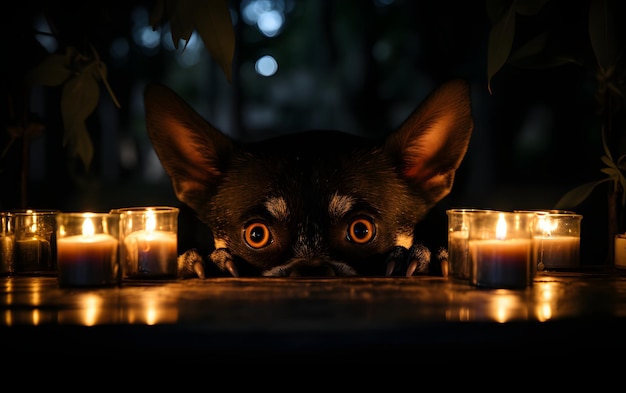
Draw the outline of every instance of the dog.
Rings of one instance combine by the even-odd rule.
[[[334,130],[311,130],[254,141],[239,141],[220,131],[203,118],[170,88],[158,83],[147,84],[144,93],[146,127],[156,153],[171,182],[176,196],[210,230],[214,245],[206,255],[193,248],[181,252],[178,258],[179,277],[207,277],[210,266],[223,276],[248,277],[410,276],[428,273],[432,255],[431,250],[414,238],[414,228],[435,205],[451,191],[456,173],[466,153],[473,130],[469,85],[465,80],[450,80],[433,91],[395,131],[380,139],[369,138]],[[443,248],[436,253],[439,260],[447,259],[447,251]]]

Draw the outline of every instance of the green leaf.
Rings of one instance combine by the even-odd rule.
[[[83,121],[89,117],[95,109],[97,105],[99,97],[99,90],[98,81],[94,78],[93,74],[84,72],[70,79],[63,87],[61,99],[61,109],[64,121],[66,124]]]
[[[97,80],[101,80],[108,92],[116,107],[119,109],[121,106],[114,93],[108,81],[107,76],[107,68],[104,62],[99,61],[96,66],[94,72],[94,78]]]
[[[166,18],[169,22],[173,42],[176,49],[178,49],[179,41],[184,40],[186,46],[195,28],[205,47],[209,53],[222,69],[228,81],[232,82],[232,64],[235,47],[235,35],[227,0],[166,0],[165,6]],[[152,12],[151,22],[154,29],[161,18],[157,17],[162,14],[161,4],[157,4]]]
[[[605,182],[610,181],[610,179],[606,178],[601,180],[587,183],[581,185],[569,191],[561,197],[561,198],[557,203],[554,208],[560,210],[566,210],[571,209],[581,204],[584,200],[588,198],[592,191],[599,185]]]
[[[616,181],[621,176],[621,172],[616,168],[611,168],[602,168],[600,171],[603,173],[607,174],[610,178],[615,180]]]
[[[165,0],[156,0],[150,12],[149,21],[150,26],[152,26],[153,30],[156,30],[164,16],[165,8]]]
[[[196,29],[208,51],[221,67],[228,81],[232,82],[232,63],[234,55],[235,43],[235,35],[230,12],[226,0],[213,0],[205,1],[199,0],[194,15],[194,20]]]
[[[78,122],[66,127],[66,132],[71,133],[72,137],[69,142],[69,151],[74,156],[78,156],[83,163],[86,169],[88,170],[93,159],[93,144],[86,127],[85,122]]]
[[[602,155],[604,156],[601,156],[601,160],[607,167],[616,168],[616,166],[615,164],[610,157],[607,157],[606,155]]]
[[[169,12],[167,16],[169,20],[171,33],[175,48],[178,49],[179,40],[184,40],[186,45],[190,38],[195,26],[194,14],[199,11],[195,8],[198,6],[198,2],[204,2],[201,0],[184,0],[180,1],[176,0],[170,0],[166,9]]]
[[[490,94],[492,93],[491,86],[491,79],[501,68],[506,62],[510,54],[514,39],[515,29],[515,11],[510,7],[503,15],[492,27],[489,33],[488,48],[487,71],[488,89]]]
[[[67,55],[52,54],[45,57],[44,60],[32,69],[26,74],[26,82],[31,85],[56,86],[61,85],[71,74],[67,66]]]
[[[63,87],[61,99],[61,109],[64,126],[63,146],[69,145],[71,154],[80,156],[85,166],[89,168],[93,154],[93,148],[88,134],[85,127],[85,121],[93,112],[97,105],[99,97],[99,85],[92,72],[83,72],[68,81]]]

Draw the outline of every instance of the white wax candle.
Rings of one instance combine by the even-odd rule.
[[[118,240],[109,234],[91,234],[89,235],[79,235],[57,238],[57,256],[58,278],[60,286],[95,286],[117,284],[117,260]]]
[[[16,273],[29,272],[34,272],[39,270],[43,270],[41,258],[41,244],[40,240],[33,236],[17,239],[15,242]]]
[[[524,287],[529,285],[531,276],[530,262],[531,260],[531,243],[530,239],[509,239],[505,240],[469,240],[469,251],[472,262],[473,274],[473,279],[475,285],[488,287],[509,288]]]
[[[125,275],[132,278],[151,277],[165,278],[169,277],[174,278],[177,274],[177,235],[173,232],[141,230],[130,234],[124,239],[125,255]]]
[[[626,237],[623,237],[623,235],[618,235],[615,237],[614,250],[614,264],[616,268],[626,269]]]
[[[580,236],[555,236],[545,237],[535,237],[533,246],[534,252],[534,262],[539,263],[539,269],[543,268],[547,269],[554,268],[574,268],[580,265]]]

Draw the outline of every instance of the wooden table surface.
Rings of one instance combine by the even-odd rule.
[[[623,353],[626,348],[626,276],[612,272],[554,272],[539,274],[529,288],[512,290],[476,288],[465,282],[434,276],[382,278],[217,278],[162,281],[124,281],[120,287],[84,289],[59,288],[56,277],[0,277],[0,335],[3,353],[66,354],[102,358],[124,354],[125,358],[203,358],[205,362],[276,361],[331,361],[370,362],[399,360],[408,352],[418,357],[414,361],[448,361],[453,358],[467,359],[521,357],[540,358],[548,354],[569,360],[615,352]]]

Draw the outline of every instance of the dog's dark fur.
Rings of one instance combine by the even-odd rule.
[[[381,142],[334,131],[309,131],[252,143],[240,143],[218,131],[168,88],[157,84],[150,85],[144,90],[147,128],[157,154],[171,180],[177,198],[192,209],[213,234],[215,248],[207,255],[201,255],[192,248],[179,257],[180,276],[187,277],[192,274],[205,277],[205,261],[214,264],[221,272],[235,276],[357,276],[410,275],[428,273],[431,251],[413,238],[414,226],[451,190],[456,172],[465,155],[473,128],[468,84],[455,79],[443,85],[429,96],[398,129]]]

